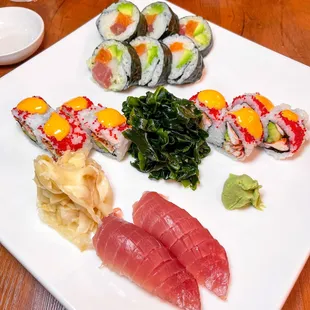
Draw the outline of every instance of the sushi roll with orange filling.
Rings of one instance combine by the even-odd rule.
[[[187,37],[176,34],[175,35],[164,38],[163,42],[170,50],[172,54],[172,60],[171,71],[168,77],[168,84],[182,84],[193,83],[197,81],[201,78],[204,67],[203,59],[201,54],[196,47],[193,41]]]
[[[178,33],[179,29],[179,21],[178,17],[166,3],[162,2],[155,2],[143,8],[142,14],[144,15],[147,22],[147,33],[146,35],[155,39],[162,39],[170,35]]]
[[[129,41],[133,39],[137,36],[141,36],[146,34],[147,30],[147,24],[145,19],[143,15],[139,10],[132,2],[126,1],[121,1],[112,4],[107,8],[105,9],[99,17],[96,22],[97,29],[104,40],[113,39],[121,41]]]
[[[94,80],[102,87],[107,90],[117,91],[121,91],[126,89],[133,85],[137,85],[141,77],[141,66],[139,57],[134,49],[131,45],[114,40],[106,40],[96,47],[91,58],[88,61],[88,65]]]
[[[36,134],[36,129],[47,121],[51,114],[54,110],[47,104],[45,100],[38,96],[34,96],[25,99],[20,102],[16,107],[12,109],[12,113],[14,118],[18,122],[21,127],[23,131],[33,142],[38,143],[38,138]]]
[[[180,27],[179,34],[188,36],[191,40],[192,39],[203,56],[207,55],[212,47],[213,42],[212,33],[211,29],[208,22],[200,16],[187,16],[179,19]]]
[[[39,137],[38,144],[42,147],[48,150],[53,156],[56,159],[61,156],[67,151],[76,151],[82,148],[91,149],[92,145],[91,141],[88,135],[82,128],[79,122],[62,113],[52,112],[48,120],[44,124],[39,126],[35,131],[36,136]]]
[[[206,142],[217,145],[219,144],[218,133],[222,133],[225,126],[223,119],[227,111],[227,103],[223,95],[217,91],[209,89],[198,92],[196,95],[194,95],[189,99],[194,102],[196,107],[201,111],[203,116],[202,121],[202,125],[203,129],[207,131],[209,135]]]
[[[97,151],[107,154],[119,161],[123,159],[130,145],[130,141],[125,138],[122,133],[130,127],[127,125],[125,116],[120,113],[116,110],[112,108],[100,107],[98,106],[95,110],[91,111],[85,118],[84,125],[90,132],[92,139],[94,147]]]
[[[300,109],[291,109],[290,105],[283,104],[278,106],[277,106],[268,113],[262,120],[264,128],[264,139],[261,145],[267,153],[277,159],[284,159],[292,156],[296,154],[304,143],[309,138],[309,134],[306,127],[306,124],[308,120],[308,114],[304,111]]]

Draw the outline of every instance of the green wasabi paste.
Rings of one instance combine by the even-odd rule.
[[[259,190],[262,186],[257,182],[259,181],[254,180],[249,176],[245,174],[238,176],[239,175],[230,174],[224,185],[222,195],[222,201],[226,209],[231,210],[247,207],[252,205],[257,209],[262,210],[264,207],[260,195]]]

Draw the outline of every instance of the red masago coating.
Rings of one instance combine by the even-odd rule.
[[[200,310],[201,308],[199,292],[197,282],[194,278],[162,244],[152,236],[139,227],[112,214],[103,219],[103,220],[93,239],[93,243],[97,253],[104,265],[119,274],[128,278],[147,291],[177,306],[182,309],[193,310]]]
[[[177,258],[196,279],[198,283],[203,285],[220,297],[226,299],[230,275],[229,270],[229,266],[225,250],[200,223],[197,219],[193,218],[189,213],[163,198],[162,196],[155,192],[145,192],[139,202],[135,203],[133,211],[133,219],[134,223],[144,229],[164,244]]]

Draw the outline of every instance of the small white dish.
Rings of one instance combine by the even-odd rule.
[[[44,35],[44,22],[40,15],[29,9],[17,7],[5,7],[0,9],[0,65],[5,65],[14,64],[23,61],[35,52],[39,47],[42,42]]]

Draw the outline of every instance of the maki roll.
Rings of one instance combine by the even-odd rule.
[[[308,120],[308,116],[306,112],[300,109],[292,110],[290,106],[285,104],[283,104],[276,107],[264,118],[262,120],[264,127],[264,139],[261,145],[269,155],[271,155],[277,159],[284,159],[293,156],[301,147],[308,138],[308,134],[306,124]]]
[[[138,85],[153,87],[166,84],[171,67],[172,57],[171,53],[168,47],[164,44],[155,39],[143,36],[145,37],[138,37],[132,41],[130,43],[136,51],[140,59],[141,64],[142,72],[141,78]]]
[[[179,29],[179,22],[178,17],[165,2],[155,2],[143,8],[142,14],[144,15],[147,22],[147,36],[151,37],[155,39],[162,39],[172,34],[178,33]]]
[[[83,129],[87,131],[83,123],[85,118],[90,112],[91,111],[95,109],[96,107],[92,101],[88,98],[84,96],[80,96],[75,98],[74,98],[66,102],[59,108],[59,112],[63,113],[76,120],[79,121]]]
[[[258,113],[260,117],[264,117],[269,114],[269,113],[274,107],[273,103],[267,98],[259,93],[249,93],[237,97],[233,99],[232,106],[233,107],[240,105],[245,104],[252,108],[253,109]]]
[[[67,151],[76,151],[80,149],[85,148],[90,150],[92,147],[91,141],[87,133],[83,130],[78,121],[71,118],[65,114],[61,113],[52,112],[49,118],[44,125],[40,125],[35,131],[35,133],[38,138],[38,143],[42,148],[46,149],[53,155],[54,159],[56,159],[61,156]]]
[[[119,161],[123,159],[129,147],[131,142],[124,137],[122,133],[129,128],[126,122],[126,118],[116,110],[112,108],[98,107],[89,113],[85,119],[84,124],[90,132],[92,139],[94,147],[97,151],[107,154]]]
[[[251,108],[246,105],[235,107],[228,111],[224,118],[225,130],[221,138],[221,142],[220,148],[224,151],[230,156],[234,158],[239,160],[243,160],[251,154],[255,147],[260,144],[263,138],[263,129],[261,121],[259,115]]]
[[[133,47],[126,43],[124,43],[114,40],[107,40],[98,45],[94,51],[92,56],[88,61],[88,66],[92,73],[93,79],[102,87],[107,90],[117,91],[121,91],[126,89],[133,85],[137,85],[141,77],[141,67],[139,58]]]
[[[194,102],[195,106],[201,111],[203,116],[202,121],[202,126],[204,130],[208,132],[208,137],[206,141],[212,144],[219,145],[223,142],[221,139],[223,131],[225,133],[225,124],[223,121],[225,115],[227,111],[227,102],[222,94],[214,90],[204,90],[191,97],[190,100]]]
[[[54,110],[47,104],[45,100],[37,96],[33,96],[23,100],[11,111],[15,119],[19,124],[24,132],[33,142],[38,143],[38,139],[36,130],[39,126],[44,124],[48,119]]]
[[[208,22],[200,16],[189,16],[179,19],[180,27],[179,34],[188,36],[189,38],[193,40],[196,45],[198,49],[202,54],[202,56],[206,56],[210,50],[212,46],[213,42],[212,32]]]
[[[203,58],[198,50],[192,40],[185,36],[175,34],[164,39],[162,42],[168,46],[172,54],[172,62],[171,71],[168,77],[168,83],[173,84],[183,84],[192,83],[200,79],[204,68]]]
[[[126,1],[121,1],[112,4],[107,8],[105,9],[99,17],[96,22],[97,27],[100,34],[104,40],[115,39],[121,41],[129,41],[138,36],[146,34],[147,28],[146,20],[139,10],[133,3]]]

